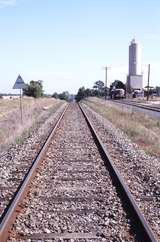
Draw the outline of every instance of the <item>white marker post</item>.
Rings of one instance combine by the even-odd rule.
[[[26,87],[26,83],[25,85],[24,81],[20,75],[19,75],[13,87],[13,89],[20,89],[20,108],[21,120],[21,124],[23,124],[23,119],[22,104],[22,89]]]

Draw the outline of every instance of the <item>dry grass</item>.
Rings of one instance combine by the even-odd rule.
[[[18,142],[18,143],[22,142],[24,134],[26,134],[26,132],[29,132],[31,128],[35,127],[40,119],[48,112],[50,112],[55,108],[61,105],[63,102],[59,100],[52,98],[42,98],[36,99],[27,97],[23,97],[23,124],[21,124],[20,113],[19,103],[19,99],[7,100],[0,99],[0,151],[2,151],[7,146],[14,141]]]
[[[155,155],[159,157],[160,155],[160,119],[154,119],[144,114],[142,114],[130,111],[126,111],[126,109],[120,108],[115,106],[110,103],[107,103],[107,107],[105,101],[97,98],[89,98],[84,101],[84,102],[94,110],[113,123],[114,125],[122,130],[126,133],[131,140],[137,144],[148,153]]]

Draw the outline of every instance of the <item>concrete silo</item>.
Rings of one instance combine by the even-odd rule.
[[[129,47],[129,73],[127,79],[127,90],[128,92],[132,92],[134,90],[142,90],[143,86],[142,66],[142,62],[141,60],[142,56],[141,53],[141,49],[138,43],[136,43],[135,39],[133,39]]]

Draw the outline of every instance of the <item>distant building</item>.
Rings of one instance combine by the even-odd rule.
[[[129,47],[129,73],[127,77],[127,82],[126,84],[127,92],[133,92],[131,91],[136,89],[141,90],[142,90],[143,86],[143,77],[141,67],[142,67],[141,58],[141,49],[138,43],[136,43],[135,39],[133,39]]]

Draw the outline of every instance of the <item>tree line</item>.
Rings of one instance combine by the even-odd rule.
[[[91,96],[103,97],[104,96],[107,94],[110,94],[113,87],[125,89],[125,85],[120,81],[119,80],[115,80],[110,86],[111,87],[106,89],[106,88],[103,81],[99,80],[95,82],[92,88],[90,88],[80,87],[75,97],[76,101],[78,102],[84,98]],[[26,84],[26,86],[23,90],[23,94],[29,96],[31,96],[35,98],[41,97],[44,95],[43,86],[43,81],[35,81],[31,80],[29,84]],[[63,100],[69,101],[74,99],[73,95],[70,95],[68,91],[64,91],[61,93],[54,92],[52,96],[52,97],[57,98]]]
[[[69,101],[70,97],[70,95],[68,91],[64,91],[64,92],[58,94],[57,92],[54,92],[52,96],[53,97],[57,99],[57,98],[62,100]]]
[[[30,96],[36,98],[42,97],[44,95],[43,86],[43,81],[35,81],[31,80],[29,84],[26,84],[26,86],[23,90],[23,95]],[[61,93],[54,92],[56,93],[53,93],[52,97],[57,98],[63,100],[69,101],[70,95],[68,91],[65,91]]]
[[[126,90],[125,84],[122,84],[124,83],[118,80],[115,80],[110,86],[109,88],[106,88],[103,81],[100,80],[95,82],[93,88],[91,89],[87,89],[89,88],[85,89],[84,87],[79,88],[78,92],[76,96],[76,100],[79,101],[84,98],[86,97],[93,96],[102,97],[107,96],[111,96],[112,90],[116,88],[117,89],[121,89]]]
[[[100,80],[98,82],[97,80],[94,84],[93,88],[91,89],[87,88],[86,90],[85,87],[80,87],[77,94],[75,98],[77,102],[78,102],[84,98],[87,97],[92,96],[96,96],[101,97],[105,96],[105,95],[107,91],[104,85],[104,82]]]

